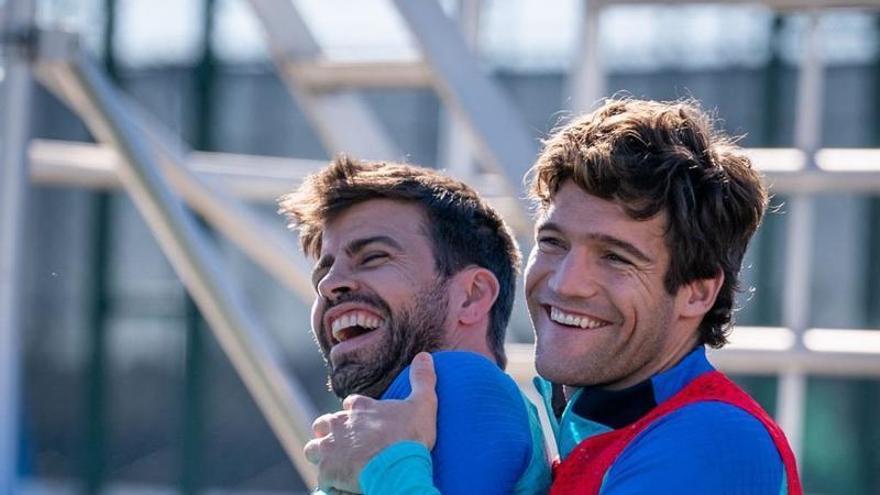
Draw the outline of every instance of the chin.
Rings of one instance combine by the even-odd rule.
[[[566,367],[558,358],[539,352],[536,354],[535,365],[538,375],[551,382],[559,384],[569,384],[572,377],[568,375]]]

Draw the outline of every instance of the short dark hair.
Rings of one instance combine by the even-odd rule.
[[[500,368],[507,366],[504,347],[505,333],[512,309],[517,275],[520,265],[519,251],[513,236],[499,214],[482,199],[475,190],[463,183],[430,169],[398,163],[360,161],[340,154],[329,166],[306,178],[297,190],[281,198],[279,211],[289,218],[291,227],[298,229],[302,250],[315,259],[320,255],[323,230],[327,224],[348,208],[364,201],[383,198],[413,202],[423,207],[427,218],[425,229],[430,239],[438,273],[446,278],[473,264],[490,270],[499,281],[499,294],[491,310],[487,341]]]
[[[619,203],[632,219],[646,220],[663,211],[669,216],[665,239],[672,258],[663,283],[670,294],[686,283],[724,273],[724,281],[714,305],[704,317],[699,328],[701,342],[717,349],[726,343],[732,322],[735,292],[740,289],[738,279],[744,253],[765,212],[768,196],[760,176],[735,140],[715,129],[713,119],[693,100],[662,102],[631,99],[611,99],[595,112],[575,119],[549,137],[531,172],[530,194],[541,209],[547,208],[563,182],[570,179],[588,194]]]

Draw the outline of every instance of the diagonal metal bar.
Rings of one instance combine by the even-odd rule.
[[[234,243],[267,272],[301,297],[303,301],[310,302],[314,296],[309,276],[310,264],[301,254],[297,246],[282,232],[270,225],[227,191],[195,173],[187,165],[193,152],[161,123],[124,95],[119,95],[119,104],[127,114],[133,116],[131,122],[140,134],[146,137],[157,152],[160,165],[169,182],[188,204],[208,221],[211,225]],[[79,87],[71,82],[69,71],[56,69],[65,65],[54,61],[50,52],[49,58],[41,60],[37,67],[43,82],[69,103],[80,116],[87,116],[94,111]],[[45,38],[57,45],[58,58],[64,58],[64,35],[59,33],[46,33]],[[109,143],[109,137],[96,134],[98,140]]]
[[[174,195],[159,170],[158,161],[148,141],[142,138],[140,129],[131,122],[125,105],[115,89],[91,62],[80,54],[66,60],[48,61],[39,65],[39,72],[51,89],[59,89],[54,83],[63,82],[60,96],[74,99],[81,116],[96,136],[112,144],[124,158],[119,171],[121,180],[153,232],[166,255],[198,305],[218,340],[273,429],[291,460],[307,484],[314,486],[316,479],[314,468],[304,457],[301,449],[311,434],[310,420],[317,415],[299,383],[283,371],[281,360],[265,334],[245,308],[244,303],[223,270],[216,250],[199,230],[193,217],[184,210],[182,202]]]
[[[529,131],[523,119],[503,93],[481,69],[478,61],[469,48],[455,24],[443,11],[435,0],[393,0],[398,10],[408,25],[433,71],[436,89],[446,105],[458,114],[468,125],[474,138],[479,156],[507,178],[508,187],[512,196],[519,197],[523,178],[534,160],[538,151],[537,140]],[[519,218],[509,220],[513,223],[530,225],[529,217],[524,204],[520,201],[521,213]]]
[[[320,46],[314,38],[291,0],[249,0],[265,30],[273,59],[290,93],[317,133],[328,154],[344,152],[363,158],[390,160],[400,159],[402,155],[364,100],[358,94],[342,89],[320,92],[313,91],[308,74],[309,67],[320,60],[322,54]]]

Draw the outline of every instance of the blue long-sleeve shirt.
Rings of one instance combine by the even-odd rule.
[[[660,419],[631,442],[607,472],[600,491],[601,495],[617,495],[651,493],[758,495],[777,495],[787,493],[783,462],[769,434],[760,422],[748,413],[734,406],[717,402],[700,402],[682,408]],[[593,387],[577,390],[560,416],[553,425],[560,454],[564,459],[578,443],[591,436],[632,424],[657,405],[669,399],[703,373],[713,370],[705,355],[704,347],[698,347],[672,368],[628,389],[617,391],[609,391]],[[427,450],[414,448],[395,459],[395,445],[380,453],[383,462],[392,462],[402,473],[408,470],[407,463],[427,459]],[[396,492],[393,485],[376,486],[377,493],[433,493],[424,488],[403,492]],[[539,378],[536,382],[549,410],[551,386]],[[370,462],[365,470],[366,476],[378,476],[378,465]],[[420,482],[413,481],[412,486],[431,486],[424,478]]]
[[[550,471],[536,409],[522,394],[515,382],[491,361],[475,353],[458,351],[446,351],[433,354],[437,380],[436,390],[438,398],[437,441],[429,457],[424,446],[413,441],[397,444],[382,452],[367,465],[359,480],[365,494],[410,493],[479,494],[544,493],[550,484]],[[405,399],[411,392],[408,366],[384,393],[381,399]]]

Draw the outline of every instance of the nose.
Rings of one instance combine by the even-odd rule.
[[[565,297],[588,298],[595,295],[598,290],[595,268],[586,256],[581,256],[574,252],[569,252],[556,268],[549,278],[548,285],[557,295]]]
[[[357,290],[357,281],[348,271],[337,265],[334,265],[319,281],[317,285],[317,291],[320,296],[328,300],[333,301],[341,295],[350,292]]]

